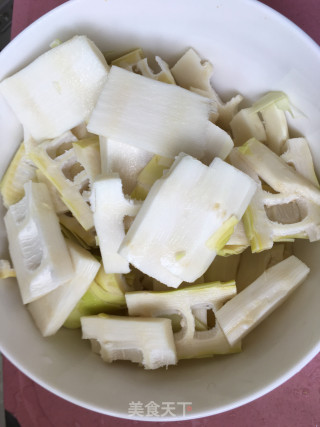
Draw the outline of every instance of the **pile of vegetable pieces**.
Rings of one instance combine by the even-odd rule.
[[[92,349],[108,362],[118,359],[132,360],[150,369],[176,364],[177,360],[240,352],[242,338],[284,301],[287,297],[308,276],[309,268],[292,253],[292,242],[299,238],[315,241],[320,239],[320,191],[307,141],[303,138],[290,138],[286,116],[291,104],[283,92],[269,92],[250,107],[240,109],[243,96],[237,95],[224,104],[211,85],[213,66],[189,48],[171,69],[159,56],[155,58],[160,70],[155,74],[140,48],[114,59],[106,58],[86,36],[76,36],[64,43],[56,42],[52,48],[23,69],[0,83],[0,92],[23,125],[24,138],[1,181],[1,192],[4,204],[8,210],[4,217],[14,271],[6,260],[0,266],[1,278],[16,275],[22,299],[44,337],[54,334],[62,327],[82,329],[83,338],[91,340]]]

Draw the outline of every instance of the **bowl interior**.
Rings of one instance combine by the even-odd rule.
[[[319,324],[320,310],[319,263],[320,245],[298,242],[295,253],[310,266],[311,273],[308,279],[287,302],[245,339],[243,354],[182,362],[176,367],[149,373],[129,363],[104,364],[90,349],[88,342],[81,340],[79,331],[62,330],[55,336],[43,340],[23,306],[13,279],[1,283],[0,338],[1,351],[24,372],[43,386],[70,401],[96,411],[120,417],[131,417],[128,412],[129,402],[175,402],[176,419],[200,417],[221,412],[243,404],[273,389],[299,370],[319,351],[320,335]],[[213,84],[224,100],[237,93],[242,93],[250,102],[268,90],[282,90],[288,94],[293,104],[302,111],[290,123],[293,135],[305,135],[310,142],[318,172],[320,169],[320,151],[316,143],[320,137],[319,112],[320,87],[319,83],[320,53],[318,46],[294,25],[264,5],[252,0],[203,0],[199,2],[192,0],[134,0],[91,0],[89,9],[87,0],[73,0],[44,16],[15,39],[0,55],[0,80],[22,67],[47,49],[51,41],[57,38],[65,40],[76,34],[86,34],[104,51],[124,51],[140,46],[149,54],[158,55],[171,64],[189,47],[193,47],[202,57],[210,60],[214,66]],[[0,127],[1,143],[0,172],[2,176],[22,136],[22,130],[4,100],[0,98]],[[4,208],[1,207],[0,247],[2,259],[8,255],[3,220]],[[183,416],[183,402],[192,402],[192,411]]]

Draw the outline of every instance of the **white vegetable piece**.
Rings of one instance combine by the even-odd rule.
[[[266,144],[272,151],[279,155],[283,152],[283,148],[285,143],[289,137],[287,119],[286,120],[285,110],[290,111],[290,103],[286,94],[279,91],[270,91],[253,104],[249,110],[254,113],[260,112],[262,117],[266,133]]]
[[[211,75],[212,77],[213,68],[212,64],[206,60],[202,60],[200,56],[190,47],[171,69],[172,74],[177,82],[180,86],[189,90],[196,89],[200,89],[203,95],[216,101],[221,103],[219,96],[214,90],[210,83]]]
[[[218,282],[209,284],[190,286],[184,289],[165,292],[130,292],[125,295],[128,309],[130,316],[156,317],[164,317],[176,314],[182,316],[181,325],[181,330],[174,333],[174,336],[178,359],[208,356],[208,355],[230,353],[236,351],[236,349],[231,348],[218,325],[210,330],[203,332],[197,332],[196,327],[194,314],[199,314],[199,310],[204,309],[206,318],[207,310],[212,309],[214,313],[221,308],[224,303],[236,295],[236,290],[235,281],[223,284]]]
[[[218,119],[215,123],[220,127],[225,130],[230,131],[230,123],[234,116],[238,113],[239,109],[239,106],[243,100],[243,96],[239,94],[238,94],[234,96],[228,101],[226,103],[218,104],[218,110],[219,114]]]
[[[242,216],[256,189],[256,185],[251,178],[216,157],[209,168],[190,156],[180,155],[171,168],[163,178],[155,182],[121,245],[119,253],[123,256],[138,269],[168,286],[177,287],[182,281],[193,282],[204,273],[212,262],[217,252],[231,236],[234,226]]]
[[[320,190],[306,178],[296,172],[281,158],[274,153],[267,147],[256,139],[252,138],[238,150],[245,156],[245,160],[255,173],[275,190],[282,193],[288,194],[292,194],[306,198],[316,204],[320,205]]]
[[[203,163],[208,164],[216,157],[218,157],[224,160],[232,150],[234,145],[232,140],[229,134],[218,126],[210,122],[209,123],[207,129],[207,141],[214,141],[214,144],[208,144],[204,155],[202,159]]]
[[[230,160],[233,165],[246,173],[259,183],[258,188],[245,213],[243,219],[247,235],[250,241],[252,251],[257,252],[272,248],[274,241],[284,241],[296,238],[307,238],[311,241],[320,240],[320,225],[318,220],[320,213],[320,206],[314,202],[320,194],[320,190],[291,167],[264,145],[257,141],[252,139],[239,149],[234,149],[230,155]],[[272,183],[271,187],[282,192],[275,194],[263,190],[259,179],[260,175],[266,182]],[[305,157],[296,157],[294,162],[305,163]],[[312,161],[304,169],[313,170]],[[269,171],[265,166],[266,161],[268,163]]]
[[[31,145],[29,149],[29,156],[35,164],[46,177],[55,187],[58,191],[62,200],[86,231],[93,226],[93,219],[92,212],[88,203],[90,192],[90,180],[88,175],[84,168],[79,162],[72,144],[76,141],[76,137],[70,132],[66,132],[57,139],[45,141],[38,145]]]
[[[28,308],[36,324],[43,336],[49,336],[55,334],[62,326],[78,302],[86,292],[94,279],[100,267],[100,263],[87,251],[78,245],[70,241],[66,240],[67,245],[74,269],[73,275],[71,279],[58,288],[46,295],[29,304]]]
[[[307,238],[312,242],[320,239],[320,226],[319,222],[320,212],[320,206],[301,197],[295,197],[287,203],[288,198],[270,194],[264,198],[268,218],[273,222],[272,226],[274,235],[276,237],[275,241],[286,237],[299,238]]]
[[[73,148],[76,156],[79,162],[84,168],[88,176],[90,181],[91,186],[95,180],[101,173],[100,149],[98,137],[94,136],[91,137],[82,139],[73,143]]]
[[[123,190],[125,194],[130,194],[135,187],[137,183],[138,176],[141,171],[153,157],[153,154],[140,148],[109,139],[104,137],[100,137],[101,168],[104,175],[111,175],[117,172],[122,180]]]
[[[43,140],[57,137],[68,130],[87,120],[97,100],[99,94],[107,76],[108,66],[103,56],[94,43],[84,36],[75,36],[67,42],[63,43],[40,56],[25,68],[3,81],[0,85],[0,91],[7,101],[24,127],[28,130],[35,140]]]
[[[156,55],[155,59],[160,69],[159,73],[154,73],[151,69],[148,64],[148,59],[146,58],[141,59],[137,62],[136,67],[137,69],[143,76],[160,81],[170,84],[175,84],[175,81],[172,75],[168,65],[163,59]]]
[[[9,244],[9,251],[15,269],[23,303],[25,304],[37,299],[65,283],[73,275],[73,266],[64,240],[62,236],[59,224],[48,190],[44,184],[29,181],[25,186],[25,197],[16,204],[11,206],[4,218]]]
[[[81,317],[81,321],[83,338],[93,340],[95,351],[100,353],[103,360],[110,363],[115,360],[130,360],[136,363],[141,363],[147,369],[156,369],[163,366],[174,365],[177,363],[177,359],[171,326],[171,322],[169,319],[137,318],[133,318],[118,316],[104,315],[100,316]]]
[[[311,241],[316,241],[320,239],[320,227],[319,222],[320,210],[319,206],[301,197],[279,194],[276,195],[265,192],[259,187],[243,218],[247,234],[251,244],[252,252],[259,252],[271,248],[276,241],[292,241],[296,238],[307,238]]]
[[[21,143],[13,158],[0,182],[0,189],[4,205],[7,209],[11,205],[16,203],[23,198],[24,194],[24,184],[31,180],[35,180],[36,174],[36,168],[32,161],[27,157],[24,143]]]
[[[102,258],[104,267],[106,273],[127,273],[130,271],[128,261],[117,253],[120,246],[125,236],[125,233],[123,220],[125,216],[135,216],[141,204],[136,204],[131,200],[128,199],[123,195],[121,179],[117,176],[112,177],[101,177],[94,182],[91,202],[94,213],[94,222],[98,238]]]
[[[245,227],[246,233],[250,242],[252,252],[260,252],[269,249],[273,246],[274,238],[277,236],[274,236],[272,228],[273,224],[271,222],[268,217],[265,209],[264,198],[264,193],[262,188],[258,188],[249,205],[244,215],[243,220]],[[287,232],[285,230],[284,235],[287,236]]]
[[[227,102],[223,103],[219,96],[212,86],[211,81],[213,70],[213,66],[209,61],[201,59],[201,57],[192,49],[188,49],[172,68],[171,71],[176,81],[179,85],[196,93],[209,98],[215,102],[217,107],[216,111],[211,112],[210,119],[213,123],[217,123],[223,130],[229,130],[229,124],[234,115],[237,113],[239,105],[243,99],[242,95],[237,95]]]
[[[137,48],[111,61],[111,65],[113,65],[132,71],[133,67],[135,67],[138,62],[145,57],[143,50],[141,48]]]
[[[262,112],[272,106],[276,106],[279,109],[283,111],[289,111],[292,115],[291,109],[291,105],[288,96],[284,92],[278,91],[272,91],[268,92],[255,102],[250,109],[254,113]]]
[[[250,108],[244,108],[239,111],[232,119],[230,122],[230,126],[231,128],[235,146],[239,146],[246,142],[251,138],[255,138],[260,141],[266,141],[267,137],[262,121],[260,119],[258,114],[253,112]]]
[[[226,303],[221,309],[217,311],[216,316],[221,327],[230,344],[233,345],[247,334],[283,302],[290,294],[295,289],[305,280],[310,270],[304,263],[294,256],[290,257],[265,271],[261,276],[231,300]]]
[[[36,174],[37,182],[45,184],[49,191],[50,195],[55,211],[58,215],[65,213],[69,211],[69,209],[66,205],[62,200],[60,195],[57,189],[52,183],[43,173],[40,169],[36,169]]]
[[[269,148],[277,154],[281,154],[283,151],[283,147],[289,136],[286,116],[284,111],[280,109],[275,105],[273,105],[260,112],[263,120],[267,138],[267,144]]]
[[[103,89],[96,106],[92,113],[87,127],[89,131],[123,143],[128,144],[152,153],[159,154],[166,157],[176,157],[179,153],[184,152],[200,159],[208,152],[214,151],[215,141],[208,137],[209,114],[214,107],[214,103],[208,99],[177,86],[150,79],[112,65],[106,84]]]
[[[295,169],[299,174],[303,176],[316,186],[319,187],[319,182],[315,173],[312,156],[310,150],[307,140],[304,138],[291,138],[293,139],[288,139],[284,147],[284,153],[280,156],[284,161],[290,165],[293,165]]]

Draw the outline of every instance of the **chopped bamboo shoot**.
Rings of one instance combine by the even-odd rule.
[[[316,186],[319,187],[319,182],[315,173],[313,161],[309,146],[307,140],[304,138],[293,138],[287,140],[284,149],[284,153],[280,156],[288,164],[293,166],[298,173],[303,176]]]
[[[29,304],[28,308],[37,326],[40,330],[43,336],[53,335],[58,331],[83,295],[85,294],[100,267],[100,263],[87,251],[81,247],[67,240],[68,248],[74,268],[74,272],[72,278],[61,286],[39,299]]]
[[[58,222],[48,190],[44,184],[29,181],[25,186],[25,196],[16,205],[11,205],[4,218],[9,244],[9,251],[16,273],[22,299],[24,304],[31,302],[57,288],[69,280],[73,273],[73,266],[64,240]]]
[[[272,91],[263,96],[253,104],[250,110],[253,114],[260,112],[262,117],[266,133],[266,143],[269,148],[278,155],[282,154],[284,145],[288,138],[288,126],[285,111],[290,111],[290,103],[286,94],[279,91]]]
[[[268,269],[257,279],[231,300],[226,303],[221,309],[217,311],[216,316],[221,327],[230,344],[234,345],[270,314],[274,310],[290,295],[292,291],[300,285],[306,278],[310,270],[304,263],[294,256],[292,256]]]
[[[241,218],[256,189],[256,185],[251,178],[217,158],[213,162],[209,167],[188,156],[179,156],[166,175],[162,178],[155,182],[122,243],[119,253],[137,268],[152,277],[169,286],[176,287],[183,281],[193,282],[204,273],[212,262],[217,252],[228,238],[232,232],[234,224]],[[234,220],[231,224],[230,218]]]
[[[125,236],[124,225],[123,220],[125,216],[135,216],[139,208],[132,200],[126,199],[123,193],[121,179],[116,176],[107,178],[101,177],[95,181],[93,188],[92,199],[92,204],[94,212],[94,222],[99,242],[104,268],[106,273],[127,273],[130,271],[128,261],[117,252]]]
[[[67,132],[58,138],[43,142],[39,145],[30,147],[29,156],[35,164],[40,170],[55,187],[59,193],[62,200],[86,231],[93,227],[93,219],[92,212],[87,202],[88,202],[90,191],[90,181],[87,173],[77,159],[72,143],[76,141],[76,139],[71,132]]]
[[[271,248],[274,241],[283,241],[296,238],[307,238],[311,241],[320,240],[320,225],[319,221],[320,209],[320,191],[318,186],[297,172],[267,147],[255,139],[251,139],[240,148],[233,150],[229,157],[232,164],[259,182],[259,186],[246,211],[243,220],[248,238],[253,252],[259,252]],[[310,162],[307,156],[305,170],[312,170]],[[263,183],[259,181],[259,177],[268,184],[267,191],[263,190]],[[292,163],[294,154],[292,150],[290,157]],[[306,162],[302,156],[299,163]],[[299,162],[298,156],[294,162]]]
[[[279,192],[293,194],[304,197],[316,204],[320,204],[320,190],[315,185],[311,183],[304,177],[293,170],[283,159],[279,157],[269,149],[265,145],[253,138],[252,138],[238,150],[245,156],[245,160],[252,169],[268,184],[275,190]]]
[[[231,128],[235,146],[240,146],[251,138],[255,138],[260,141],[266,141],[266,133],[262,122],[260,119],[258,114],[253,112],[250,108],[246,108],[240,110],[233,118],[230,123]]]
[[[43,140],[57,137],[88,119],[107,76],[108,66],[102,54],[91,40],[84,36],[76,36],[71,39],[48,51],[40,56],[30,64],[15,74],[0,83],[0,91],[11,107],[24,127],[28,130],[35,140]]]
[[[112,274],[106,274],[103,269],[103,267],[101,267],[95,278],[90,285],[90,286],[82,297],[78,302],[64,323],[65,327],[73,329],[82,327],[80,319],[84,316],[95,315],[103,313],[116,314],[125,314],[126,305],[123,288],[126,286],[124,278],[120,275]]]
[[[123,189],[124,194],[130,194],[136,186],[139,174],[152,158],[153,154],[140,148],[117,141],[103,137],[100,137],[101,168],[103,174],[109,176],[118,173],[122,181]]]
[[[175,81],[170,71],[168,64],[158,56],[154,57],[159,66],[160,70],[158,73],[154,73],[149,66],[147,58],[144,58],[138,61],[136,65],[137,70],[140,71],[143,76],[159,81],[164,82],[170,84],[175,84]]]
[[[81,317],[81,321],[83,336],[84,339],[96,340],[100,345],[100,354],[103,360],[110,363],[116,360],[130,360],[136,363],[141,363],[147,369],[156,369],[165,366],[177,364],[176,352],[171,327],[171,320],[167,319],[139,318],[131,318],[118,316],[104,315],[100,316]]]
[[[141,48],[137,48],[113,60],[112,59],[111,65],[113,65],[132,71],[132,69],[140,60],[144,58],[144,54]]]
[[[214,106],[211,100],[186,90],[180,87],[153,80],[117,67],[113,66],[108,74],[108,78],[87,126],[89,131],[122,143],[131,145],[149,152],[172,158],[183,152],[201,159],[205,156],[207,150],[214,151],[215,141],[208,138],[209,115]]]
[[[36,168],[34,164],[29,160],[26,154],[25,149],[24,142],[19,147],[12,160],[0,183],[0,189],[3,200],[4,205],[7,209],[11,205],[16,203],[22,199],[24,195],[24,184],[31,180],[35,180],[36,176]]]
[[[77,158],[79,162],[84,168],[89,178],[91,186],[95,180],[101,173],[100,151],[98,138],[95,136],[88,138],[82,139],[73,143],[73,147]]]
[[[194,50],[190,48],[184,54],[171,69],[171,71],[176,81],[180,86],[189,90],[192,89],[199,89],[202,91],[202,95],[220,101],[220,99],[212,87],[210,81],[213,70],[213,66],[209,61],[203,60],[200,57]]]
[[[126,294],[126,300],[130,316],[157,317],[177,315],[182,316],[181,325],[181,331],[174,333],[174,336],[177,353],[179,359],[198,357],[202,357],[215,354],[231,353],[236,350],[231,348],[217,324],[215,328],[202,332],[196,331],[194,309],[211,309],[215,312],[221,308],[224,303],[236,294],[235,282],[230,282],[224,284],[217,282],[200,285],[190,286],[184,289],[165,292],[131,292]]]

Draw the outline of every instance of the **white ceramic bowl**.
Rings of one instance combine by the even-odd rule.
[[[320,348],[320,285],[319,244],[302,243],[297,245],[296,254],[311,267],[311,273],[307,281],[292,297],[245,340],[243,354],[181,362],[177,367],[153,372],[143,370],[132,364],[119,362],[107,366],[90,350],[88,342],[80,340],[80,332],[62,330],[53,338],[43,339],[35,328],[27,312],[23,307],[14,280],[9,280],[0,285],[0,337],[1,351],[22,371],[44,387],[64,398],[92,410],[120,417],[129,417],[129,402],[174,402],[178,419],[183,418],[181,402],[192,402],[192,411],[186,411],[186,419],[219,413],[246,403],[272,390],[297,372],[317,354]],[[320,51],[318,46],[293,24],[264,5],[252,0],[103,0],[75,0],[70,1],[41,18],[22,33],[0,54],[0,79],[11,74],[46,50],[53,39],[58,38],[64,40],[76,34],[85,34],[92,38],[103,51],[113,50],[121,52],[141,45],[147,53],[158,54],[171,63],[188,47],[192,46],[205,58],[211,60],[215,67],[214,84],[224,99],[228,99],[230,95],[239,92],[252,100],[268,90],[285,90],[293,101],[305,114],[290,122],[292,127],[309,138],[318,170],[320,170],[319,128],[320,70]],[[0,98],[0,129],[1,141],[0,174],[4,171],[22,135],[21,129],[4,102]],[[1,257],[8,255],[4,228],[1,221]],[[160,420],[173,420],[171,415]]]

